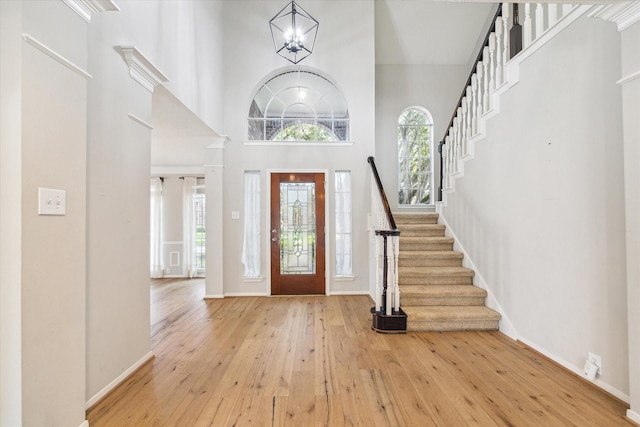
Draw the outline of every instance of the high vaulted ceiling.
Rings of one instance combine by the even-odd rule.
[[[430,0],[375,0],[375,24],[376,64],[421,64],[454,65],[468,64],[477,54],[479,40],[484,38],[484,34],[496,9],[496,4],[489,3],[434,1]]]

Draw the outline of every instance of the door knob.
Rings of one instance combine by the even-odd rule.
[[[272,229],[271,232],[273,233],[277,233],[277,229]]]
[[[276,237],[272,237],[271,241],[272,240],[274,242],[275,242],[279,239]]]

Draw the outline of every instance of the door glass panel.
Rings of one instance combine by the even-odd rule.
[[[315,206],[315,183],[311,182],[305,183],[280,183],[280,267],[282,275],[316,274],[316,229]]]

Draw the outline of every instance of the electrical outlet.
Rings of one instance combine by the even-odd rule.
[[[603,372],[602,369],[602,361],[601,356],[590,352],[588,354],[588,360],[592,361],[598,368],[597,374],[601,376]]]

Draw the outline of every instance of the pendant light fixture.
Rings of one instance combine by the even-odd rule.
[[[273,43],[277,54],[296,64],[311,54],[313,50],[319,25],[319,22],[292,0],[288,5],[283,8],[275,17],[270,20],[270,25]]]

